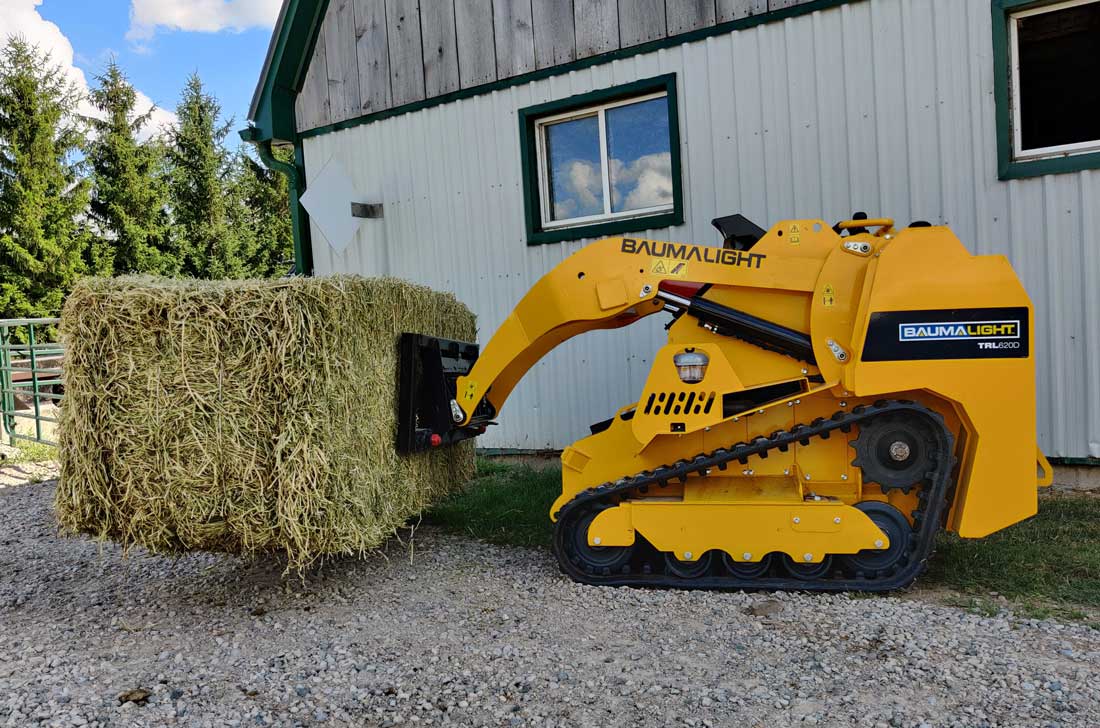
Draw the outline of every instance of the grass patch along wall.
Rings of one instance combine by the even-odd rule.
[[[361,554],[374,549],[408,519],[470,478],[474,463],[472,443],[403,457],[395,453],[397,336],[402,330],[473,342],[476,333],[473,314],[452,296],[394,279],[333,277],[259,281],[207,282],[142,278],[88,279],[77,286],[64,306],[61,331],[66,350],[60,447],[61,477],[55,500],[62,529],[164,553],[209,550],[248,554],[282,552],[297,570],[326,555]]]

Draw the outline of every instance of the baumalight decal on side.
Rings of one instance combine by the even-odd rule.
[[[991,358],[1025,358],[1029,356],[1028,311],[1026,307],[877,312],[871,315],[862,357],[863,361],[888,361]]]

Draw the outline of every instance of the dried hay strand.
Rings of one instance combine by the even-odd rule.
[[[201,282],[132,277],[84,280],[75,287],[64,308],[60,333],[66,348],[60,442],[61,475],[54,506],[62,529],[166,554],[205,550],[252,555],[283,551],[290,569],[301,569],[327,555],[368,553],[427,506],[469,479],[473,471],[473,442],[405,457],[395,453],[398,332],[402,330],[473,342],[476,332],[473,314],[452,296],[398,280],[342,276],[271,281]]]

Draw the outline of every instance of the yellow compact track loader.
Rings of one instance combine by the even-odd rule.
[[[964,537],[982,537],[1036,513],[1036,486],[1049,484],[1052,471],[1036,444],[1032,304],[1004,256],[972,256],[949,229],[918,222],[898,231],[891,220],[858,218],[830,226],[820,220],[786,220],[765,231],[738,214],[713,221],[725,237],[723,248],[626,237],[598,240],[570,257],[536,282],[480,353],[477,345],[408,334],[401,336],[398,449],[405,452],[443,446],[484,433],[523,374],[556,345],[583,332],[621,327],[662,312],[670,313],[667,344],[657,352],[641,395],[562,453],[562,493],[552,507],[555,552],[562,569],[575,580],[591,584],[721,588],[884,591],[908,586],[926,566],[941,526]]]

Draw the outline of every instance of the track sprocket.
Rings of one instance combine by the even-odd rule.
[[[861,426],[858,437],[851,443],[857,454],[852,464],[862,469],[863,481],[880,484],[884,493],[892,489],[900,489],[905,493],[931,476],[936,464],[935,449],[937,445],[935,434],[927,425],[927,419],[913,416],[908,413],[899,413],[876,418]]]

